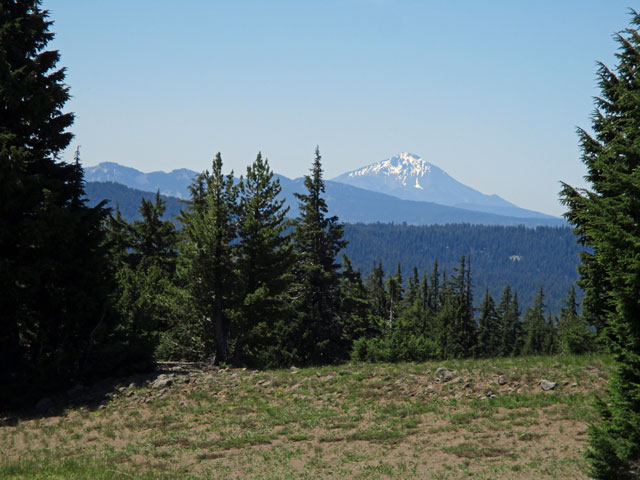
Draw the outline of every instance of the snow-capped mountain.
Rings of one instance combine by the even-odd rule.
[[[340,176],[333,181],[326,181],[326,198],[331,214],[347,222],[393,222],[419,225],[457,223],[496,225],[565,225],[565,220],[518,208],[496,196],[484,195],[454,180],[439,168],[414,155],[404,154]],[[161,194],[182,199],[189,198],[188,187],[198,173],[184,168],[167,172],[158,171],[147,173],[112,162],[107,162],[84,168],[89,197],[96,202],[106,198],[124,205],[124,197],[134,194],[120,192],[116,186],[100,182],[114,182],[138,190],[154,193],[159,190]],[[282,196],[291,208],[290,215],[296,216],[298,201],[294,194],[304,192],[303,178],[292,179],[276,174],[282,187]],[[433,200],[410,196],[414,191]],[[138,201],[131,209],[135,216]]]
[[[332,179],[333,181],[347,184],[368,190],[383,193],[407,200],[430,202],[464,209],[517,217],[551,217],[541,213],[520,208],[496,195],[487,195],[461,183],[453,178],[437,166],[416,155],[406,152],[356,170],[350,171]]]

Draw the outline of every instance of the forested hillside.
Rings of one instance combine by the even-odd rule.
[[[381,261],[385,271],[395,271],[399,262],[406,272],[415,265],[420,272],[430,272],[433,264],[437,260],[441,269],[450,272],[456,267],[462,254],[469,258],[474,289],[476,306],[487,287],[494,297],[498,297],[505,285],[509,284],[518,294],[522,304],[529,306],[541,285],[545,294],[545,301],[550,311],[558,313],[567,292],[577,279],[578,247],[575,236],[569,228],[541,227],[536,228],[466,225],[416,226],[385,224],[346,224],[344,237],[349,241],[346,252],[357,268],[359,265],[364,276],[371,270],[374,261]]]
[[[498,297],[507,284],[517,291],[523,304],[529,305],[542,285],[545,296],[545,301],[550,311],[557,314],[568,291],[577,279],[578,247],[575,237],[570,228],[555,227],[489,226],[463,224],[420,226],[375,223],[371,224],[347,224],[344,230],[345,238],[348,242],[345,252],[365,276],[370,272],[374,262],[381,261],[385,272],[395,271],[399,262],[406,273],[415,265],[421,273],[430,272],[434,261],[438,261],[444,271],[453,271],[463,254],[470,259],[476,307],[487,286],[494,297]],[[114,209],[117,205],[124,219],[130,221],[142,219],[139,209],[141,198],[152,201],[154,194],[111,182],[87,182],[85,190],[91,206],[104,199],[109,199],[107,206]],[[178,198],[161,196],[167,202],[164,218],[175,221],[184,205]]]
[[[96,205],[103,200],[107,200],[106,207],[110,208],[114,210],[118,208],[123,218],[129,221],[137,220],[141,220],[142,216],[139,210],[141,199],[151,200],[155,197],[155,193],[134,189],[115,182],[86,182],[85,187],[85,195],[90,206]],[[176,218],[180,213],[183,204],[179,198],[161,195],[161,199],[166,202],[166,209],[164,214],[164,218],[176,222]]]

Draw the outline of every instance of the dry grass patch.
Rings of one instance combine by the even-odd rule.
[[[0,420],[0,478],[131,478],[283,479],[470,478],[585,478],[585,463],[580,450],[584,448],[586,424],[592,414],[592,396],[603,390],[609,363],[606,357],[550,357],[444,362],[455,374],[450,382],[439,381],[433,374],[441,363],[399,364],[350,364],[334,367],[259,372],[243,369],[176,369],[164,373],[172,379],[170,387],[152,389],[149,382],[122,382],[101,406],[69,408],[49,417],[9,416]],[[555,391],[543,392],[537,384],[542,378],[559,382]]]

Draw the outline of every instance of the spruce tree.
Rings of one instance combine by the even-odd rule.
[[[500,355],[500,337],[499,318],[496,309],[495,303],[487,288],[480,307],[480,315],[478,321],[477,340],[476,356],[486,358]]]
[[[600,423],[590,428],[590,448],[588,454],[591,461],[593,477],[601,479],[617,479],[638,478],[640,470],[640,259],[638,255],[640,241],[640,115],[640,15],[633,10],[631,26],[616,37],[619,46],[615,71],[600,63],[598,73],[600,94],[595,100],[596,108],[592,118],[592,135],[584,130],[578,130],[583,162],[587,168],[586,179],[590,185],[589,189],[577,189],[564,183],[561,195],[568,210],[566,214],[581,242],[589,248],[581,254],[580,283],[585,292],[583,310],[587,317],[606,338],[616,360],[616,368],[608,383],[608,399],[599,403]]]
[[[181,297],[175,284],[175,276],[178,242],[178,231],[171,221],[162,219],[166,205],[157,192],[154,202],[143,198],[138,208],[143,220],[137,220],[130,224],[121,217],[119,210],[108,221],[108,238],[112,253],[111,257],[116,272],[117,288],[115,296],[115,305],[118,312],[120,322],[118,332],[120,347],[112,350],[112,355],[120,358],[130,364],[135,363],[142,365],[151,361],[161,337],[173,326],[184,313],[176,300]]]
[[[231,174],[223,176],[221,155],[218,153],[212,163],[212,172],[206,171],[200,174],[189,188],[191,197],[181,215],[181,220],[186,240],[182,248],[182,265],[181,274],[190,292],[199,313],[202,324],[202,337],[204,341],[204,355],[209,358],[213,356],[216,364],[227,361],[229,357],[229,337],[237,299],[237,276],[234,270],[235,251],[232,242],[236,239],[237,229],[237,203],[238,189]]]
[[[65,71],[57,66],[60,56],[56,50],[45,50],[53,35],[47,11],[40,9],[40,0],[19,0],[0,3],[0,148],[0,313],[3,327],[0,333],[0,383],[22,380],[26,385],[21,394],[72,381],[99,349],[93,349],[101,333],[110,327],[108,299],[111,287],[111,277],[103,244],[104,236],[101,225],[107,213],[102,204],[89,209],[84,198],[83,172],[80,164],[60,161],[59,156],[71,141],[72,135],[68,130],[74,119],[73,114],[62,112],[70,92],[64,83]]]
[[[522,347],[522,326],[520,320],[520,312],[518,302],[517,293],[512,293],[511,288],[508,284],[504,289],[500,302],[497,307],[497,313],[499,320],[500,342],[499,356],[515,356],[520,354]]]
[[[451,279],[449,293],[450,297],[449,301],[449,317],[447,323],[448,327],[447,357],[460,358],[473,356],[475,352],[476,340],[476,328],[473,310],[471,290],[470,274],[467,264],[466,258],[462,255],[459,267],[455,269],[457,275]]]
[[[540,286],[538,292],[532,304],[525,312],[522,324],[524,342],[522,350],[522,354],[527,355],[537,355],[554,353],[555,345],[555,333],[553,324],[550,316],[546,316],[546,306],[544,303],[544,291]]]
[[[346,344],[351,345],[353,341],[363,337],[369,338],[375,335],[378,331],[377,324],[371,319],[371,309],[369,300],[367,296],[367,290],[364,284],[361,276],[360,269],[354,270],[351,260],[343,252],[342,260],[340,284],[341,314],[343,326],[342,329]]]
[[[234,354],[237,359],[260,365],[276,365],[282,362],[278,355],[279,345],[278,335],[282,334],[284,325],[291,313],[284,295],[292,279],[293,254],[290,235],[287,231],[286,216],[290,208],[284,206],[284,200],[279,198],[281,187],[266,161],[259,152],[256,159],[247,169],[246,177],[242,178],[240,184],[237,255],[237,268],[241,300],[237,324],[234,335],[236,344]]]
[[[373,321],[380,327],[387,322],[388,315],[388,297],[384,280],[384,271],[382,266],[382,262],[374,263],[373,268],[365,280],[371,311]]]
[[[566,354],[582,354],[595,350],[595,340],[594,335],[585,322],[584,318],[579,314],[575,287],[572,286],[568,293],[558,321],[558,326],[559,348],[560,352]]]
[[[308,363],[326,363],[333,362],[346,355],[345,347],[342,342],[339,281],[340,277],[340,266],[336,261],[336,257],[347,244],[343,239],[343,229],[336,216],[327,217],[328,209],[324,197],[325,187],[322,175],[321,156],[317,147],[310,175],[305,176],[304,184],[307,193],[295,194],[299,202],[300,213],[295,223],[294,246],[297,258],[295,268],[296,281],[291,290],[293,305],[298,315],[297,320],[296,349],[301,360]]]

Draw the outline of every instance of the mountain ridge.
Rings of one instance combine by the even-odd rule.
[[[514,217],[549,218],[557,218],[542,213],[521,208],[495,194],[487,195],[457,181],[441,168],[414,154],[404,152],[381,161],[373,163],[355,170],[348,171],[330,180],[351,185],[361,188],[391,195],[405,200],[422,201],[459,208]]]
[[[469,204],[454,206],[424,201],[408,200],[387,193],[359,187],[348,183],[325,180],[327,201],[332,215],[336,215],[344,222],[383,223],[405,223],[415,225],[423,225],[465,223],[480,225],[524,225],[529,227],[544,226],[566,226],[565,220],[535,212],[526,215],[526,210],[516,207],[503,200],[494,206],[492,211],[483,211],[482,205]],[[90,182],[114,182],[141,191],[156,192],[179,199],[188,199],[188,187],[198,172],[183,168],[168,172],[156,171],[147,173],[112,162],[105,162],[92,167],[85,168],[85,181]],[[303,177],[292,179],[276,173],[282,187],[282,196],[291,208],[290,216],[297,215],[297,200],[293,194],[304,191]],[[94,191],[91,195],[98,195],[98,191]],[[429,164],[430,169],[438,168]]]

